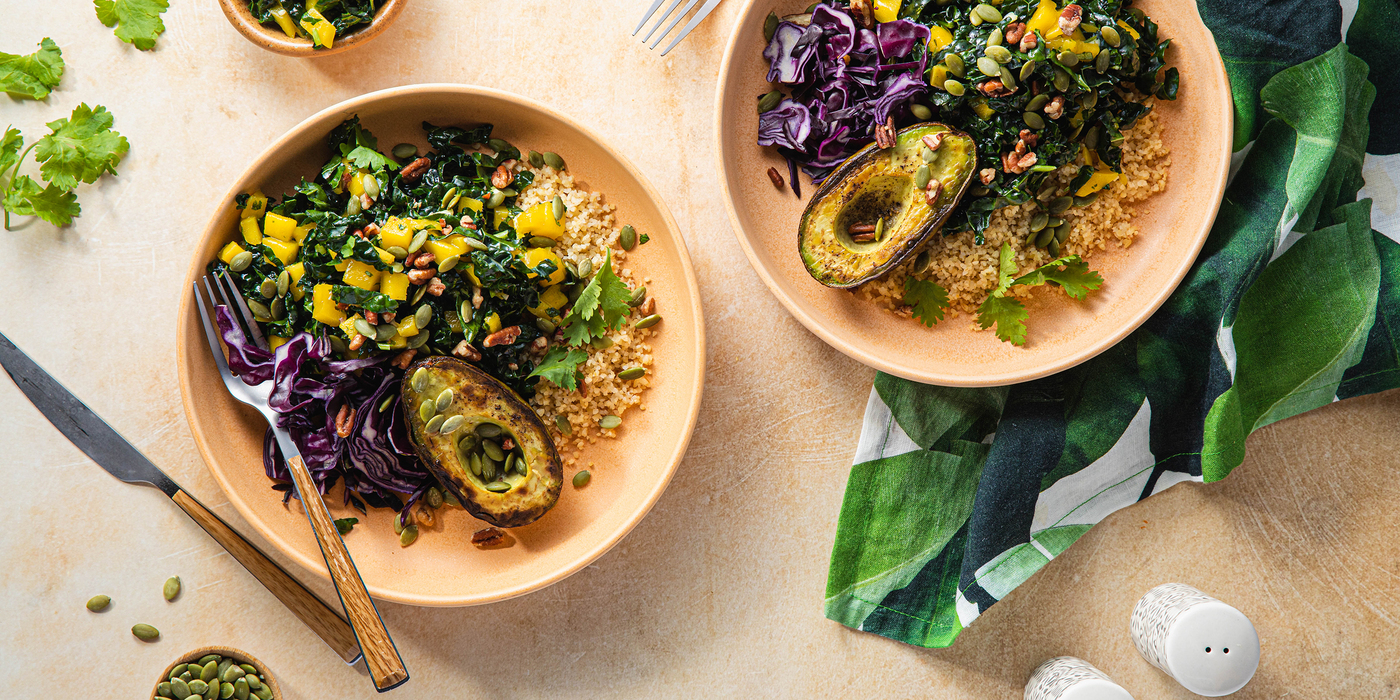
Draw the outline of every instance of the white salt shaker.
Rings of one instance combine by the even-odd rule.
[[[1050,659],[1036,669],[1025,688],[1024,700],[1133,700],[1131,694],[1089,663],[1074,657],[1064,656]]]
[[[1136,605],[1131,618],[1130,631],[1133,642],[1145,659],[1193,693],[1209,697],[1229,695],[1243,688],[1256,672],[1260,657],[1259,637],[1251,621],[1240,611],[1186,584],[1168,583],[1152,589]]]

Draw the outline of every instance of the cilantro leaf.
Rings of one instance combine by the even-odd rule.
[[[1016,299],[1003,296],[989,296],[978,308],[978,323],[980,328],[985,329],[995,324],[997,337],[1004,341],[1008,341],[1016,345],[1024,345],[1027,331],[1024,321],[1028,318],[1028,313],[1023,305]]]
[[[609,250],[604,263],[590,284],[598,284],[600,289],[599,302],[607,328],[615,330],[621,328],[625,318],[631,308],[628,303],[631,298],[631,291],[623,281],[617,277],[611,264],[611,251]]]
[[[905,280],[905,292],[903,303],[913,307],[913,318],[929,328],[933,326],[944,318],[944,310],[949,307],[949,298],[946,289],[935,283],[910,277]]]
[[[24,140],[20,130],[8,127],[0,139],[0,178],[16,164],[20,157],[20,150],[23,146]]]
[[[572,313],[564,319],[565,325],[562,330],[563,339],[570,345],[577,346],[585,345],[591,342],[593,338],[603,335],[606,331],[603,327],[601,315],[596,317],[596,328],[594,323],[577,317]]]
[[[154,48],[156,37],[166,30],[160,16],[169,6],[168,0],[94,0],[97,17],[107,27],[116,27],[115,34],[122,41],[133,44],[138,50],[149,50]]]
[[[396,163],[373,149],[365,146],[357,146],[346,154],[346,158],[357,167],[376,171],[396,167]]]
[[[998,286],[992,291],[991,296],[1002,296],[1014,284],[1018,268],[1014,260],[1014,252],[1008,243],[1003,242],[999,252],[998,273]]]
[[[5,211],[16,215],[37,216],[47,222],[56,226],[66,226],[80,214],[80,208],[71,190],[50,184],[42,189],[33,179],[26,175],[21,175],[15,178],[6,192],[2,204]]]
[[[41,164],[41,173],[46,181],[62,189],[72,190],[79,182],[92,183],[105,172],[115,173],[115,167],[130,148],[125,137],[110,129],[114,117],[102,105],[93,110],[85,104],[79,104],[68,119],[60,119],[46,124],[53,131],[36,143],[35,157]]]
[[[41,41],[39,50],[29,55],[16,55],[0,52],[0,90],[13,96],[41,100],[48,96],[52,88],[58,85],[63,74],[65,65],[61,55],[61,49],[51,39],[46,37]]]
[[[1089,270],[1087,263],[1077,256],[1068,256],[1048,263],[1015,280],[1015,284],[1040,285],[1049,282],[1059,284],[1070,297],[1077,300],[1082,299],[1090,292],[1100,288],[1104,280],[1098,272]]]
[[[584,351],[576,349],[566,350],[555,345],[544,357],[528,377],[541,377],[566,390],[573,391],[577,389],[577,379],[576,374],[579,366],[588,359],[588,354]]]
[[[604,263],[576,300],[569,314],[564,320],[564,337],[571,345],[584,345],[605,334],[608,330],[621,328],[630,309],[631,292],[625,283],[616,276],[611,264],[611,254],[609,250]]]

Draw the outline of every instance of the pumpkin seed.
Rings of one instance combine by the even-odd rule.
[[[1051,213],[1058,215],[1063,213],[1069,209],[1073,204],[1073,198],[1068,196],[1061,196],[1051,201],[1048,207]]]
[[[426,423],[432,418],[436,412],[436,405],[434,400],[429,399],[423,401],[420,405],[418,412],[420,419]]]
[[[1077,66],[1079,62],[1079,56],[1077,53],[1069,51],[1061,51],[1056,57],[1059,63],[1066,68],[1073,68]]]
[[[1017,83],[1014,76],[1008,67],[1003,66],[1000,70],[1001,79],[1005,87],[1013,91],[1017,89]]]
[[[877,219],[874,234],[877,242],[882,240],[884,232],[883,216]]]
[[[499,462],[505,460],[505,453],[497,443],[491,440],[484,440],[481,444],[482,451],[493,460]]]
[[[258,289],[260,295],[267,299],[271,299],[277,295],[277,282],[273,277],[268,277],[261,282]]]
[[[457,193],[459,188],[451,187],[444,195],[441,201],[441,208],[447,209],[450,202]]]
[[[514,452],[507,455],[503,466],[502,473],[508,474],[515,469],[517,461]]]
[[[572,479],[573,486],[576,488],[582,488],[588,485],[591,480],[591,473],[587,470],[582,470],[574,475]]]
[[[441,490],[435,486],[430,488],[425,495],[425,499],[430,507],[435,508],[433,509],[440,508],[443,504],[443,494]]]
[[[1059,257],[1060,247],[1059,241],[1052,239],[1046,248],[1047,252],[1053,257]]]
[[[552,214],[556,222],[563,222],[567,209],[561,195],[556,195],[552,202]]]
[[[131,628],[132,634],[143,641],[151,641],[157,639],[160,635],[159,631],[154,627],[150,625],[142,623],[138,623]]]
[[[416,146],[410,143],[401,143],[394,146],[391,151],[392,155],[396,158],[401,159],[407,159],[412,158],[417,155],[418,150]]]
[[[566,166],[564,160],[557,153],[551,152],[544,152],[543,157],[544,163],[555,170],[564,170]]]
[[[917,189],[923,190],[927,185],[931,175],[927,164],[925,164],[920,166],[916,173],[914,180],[914,183]]]
[[[99,612],[107,608],[111,600],[109,596],[103,595],[98,595],[89,599],[86,604],[86,608],[93,612]]]
[[[1034,73],[1037,67],[1037,63],[1033,60],[1025,63],[1019,71],[1019,79],[1024,82],[1029,79]]]
[[[414,315],[415,327],[422,329],[427,328],[433,317],[433,308],[427,304],[423,304],[417,308]]]
[[[229,268],[235,272],[240,272],[245,270],[251,265],[253,258],[252,252],[245,251],[234,256],[229,263]]]
[[[221,683],[219,689],[219,697],[223,700],[228,700],[234,696],[235,688],[234,684]]]
[[[959,78],[965,77],[966,66],[965,62],[959,54],[955,53],[951,53],[944,59],[944,63],[949,73]]]
[[[961,96],[965,94],[965,86],[957,80],[950,79],[944,82],[944,89],[950,94],[956,96]]]
[[[643,367],[632,367],[622,371],[617,374],[618,378],[625,381],[630,381],[638,379],[646,375],[646,369]]]
[[[542,236],[533,236],[528,239],[528,246],[534,248],[552,248],[556,243],[554,239]]]
[[[585,259],[577,265],[578,276],[581,278],[588,278],[593,271],[593,263],[591,259]]]
[[[165,681],[158,684],[156,692],[156,696],[163,698],[174,698],[171,687],[171,682]]]
[[[566,416],[562,415],[556,415],[555,419],[556,427],[562,435],[568,436],[572,436],[572,429],[571,424]]]
[[[1121,45],[1121,37],[1117,29],[1111,26],[1105,26],[1100,29],[1099,33],[1102,39],[1110,46],[1116,48]]]
[[[187,685],[192,695],[201,695],[208,690],[208,683],[202,680],[197,679],[190,681]]]
[[[461,428],[466,421],[466,417],[459,415],[455,415],[446,419],[440,427],[439,432],[443,434],[450,434]]]
[[[1051,228],[1057,228],[1065,223],[1065,219],[1055,216],[1051,216],[1048,221],[1047,225]]]
[[[511,145],[505,140],[497,138],[491,138],[487,140],[487,145],[498,154],[508,151],[512,149]]]
[[[204,694],[204,700],[213,700],[218,697],[222,691],[222,685],[217,679],[213,679],[208,682],[209,686],[207,691]]]
[[[609,337],[604,336],[594,339],[590,344],[596,349],[606,349],[614,346],[615,342]]]
[[[1049,215],[1045,212],[1038,212],[1032,216],[1030,223],[1030,230],[1037,233],[1041,231],[1047,226],[1049,219]]]
[[[270,309],[273,319],[279,321],[285,318],[286,314],[286,305],[283,297],[278,297],[273,300]]]
[[[972,26],[976,27],[981,25],[984,21],[981,16],[974,11],[969,13],[969,22]]]
[[[635,229],[630,225],[625,225],[622,229],[619,235],[619,242],[623,249],[630,252],[636,246],[637,238]]]
[[[377,199],[381,191],[380,185],[376,177],[372,175],[365,175],[362,179],[362,186],[364,190],[364,194],[368,196],[371,200]]]
[[[1047,227],[1038,234],[1035,241],[1035,245],[1039,248],[1045,248],[1054,238],[1055,233],[1054,229]]]
[[[986,57],[990,58],[999,64],[1005,64],[1011,61],[1012,55],[1009,50],[1002,46],[989,46],[984,52]]]
[[[1067,222],[1055,229],[1055,240],[1059,243],[1064,243],[1072,231],[1072,225]]]
[[[276,281],[277,289],[277,295],[282,296],[286,295],[290,287],[291,281],[291,277],[289,272],[284,270],[278,276]]]
[[[485,489],[494,493],[502,493],[511,489],[510,485],[501,481],[493,481],[484,485]]]
[[[1078,207],[1086,207],[1093,203],[1097,198],[1099,194],[1098,192],[1094,192],[1081,197],[1077,196],[1074,199],[1074,205]]]
[[[345,216],[353,217],[361,213],[362,209],[362,203],[360,198],[351,196],[348,200],[345,212]]]
[[[937,158],[936,152],[924,145],[921,149],[921,157],[925,163],[933,163]]]
[[[411,525],[403,529],[399,539],[401,547],[406,547],[414,543],[418,537],[419,531],[417,525]],[[262,690],[261,687],[256,690]],[[252,686],[251,680],[249,685]],[[259,697],[262,697],[259,692]]]
[[[500,190],[493,190],[487,201],[487,207],[494,209],[500,207],[503,203],[506,195]]]
[[[473,237],[465,237],[464,241],[467,245],[475,250],[485,251],[489,249],[486,243]]]
[[[470,459],[468,465],[474,475],[481,476],[482,472],[482,462],[479,454],[473,454]]]
[[[378,406],[377,412],[382,413],[387,410],[397,397],[395,393],[391,392]]]
[[[433,434],[438,433],[445,422],[445,417],[440,414],[434,416],[428,421],[424,427],[424,431],[429,434]]]
[[[1000,74],[1000,63],[989,57],[985,56],[977,59],[977,64],[980,71],[985,75],[989,77],[998,77]]]
[[[191,693],[187,683],[178,677],[170,681],[170,689],[172,697],[182,700],[189,697]]]
[[[459,319],[461,324],[465,326],[467,324],[471,322],[474,313],[474,309],[470,300],[469,299],[461,302],[459,309]]]
[[[1100,73],[1104,73],[1108,71],[1111,63],[1112,54],[1106,51],[1102,51],[1098,55],[1095,62],[1095,69]]]
[[[187,670],[188,666],[187,664],[180,664],[172,668],[168,677],[172,681],[177,678]]]
[[[440,273],[445,273],[450,271],[456,267],[460,261],[460,256],[456,255],[452,255],[439,262],[438,269]]]
[[[933,113],[930,108],[921,104],[915,103],[910,106],[910,110],[914,117],[921,121],[927,121],[933,117]]]
[[[1001,12],[994,6],[985,3],[981,3],[973,8],[973,12],[977,14],[983,21],[991,23],[1000,22],[1003,17]]]
[[[374,338],[377,334],[377,330],[375,326],[362,318],[355,318],[353,326],[357,333],[368,338]]]
[[[994,28],[986,40],[986,45],[989,47],[1000,47],[1003,42],[1004,34],[1000,28]]]
[[[622,421],[620,417],[613,415],[609,415],[602,417],[599,421],[600,428],[607,430],[615,429],[621,425]]]
[[[783,94],[779,91],[775,90],[761,96],[758,101],[757,109],[759,114],[763,114],[776,108],[782,100]]]
[[[531,149],[528,153],[527,159],[531,166],[537,169],[542,168],[544,164],[543,156],[538,152]]]
[[[1044,119],[1038,114],[1034,112],[1027,112],[1023,114],[1023,119],[1026,124],[1033,129],[1038,130],[1044,129],[1046,125]]]
[[[485,481],[493,481],[496,477],[498,471],[498,467],[497,463],[485,454],[481,454],[482,470],[481,478]]]
[[[661,316],[657,314],[652,314],[641,319],[636,322],[635,327],[639,329],[648,328],[655,325],[661,321]]]
[[[544,318],[536,318],[535,323],[536,327],[543,333],[547,335],[555,332],[556,328],[555,324]]]
[[[260,302],[249,299],[245,301],[248,308],[253,314],[256,321],[262,322],[266,322],[272,319],[271,310],[265,305]]]
[[[1060,92],[1064,92],[1069,89],[1071,82],[1071,77],[1069,73],[1057,66],[1054,72],[1053,83],[1056,89]]]
[[[234,681],[233,686],[234,688],[234,697],[238,700],[248,700],[249,694],[249,688],[246,680],[241,676]]]
[[[173,576],[166,580],[163,586],[163,596],[168,601],[173,600],[179,593],[181,589],[181,582],[179,576]]]
[[[1050,96],[1043,93],[1032,98],[1030,102],[1028,102],[1025,108],[1027,112],[1031,112],[1038,111],[1048,103]]]
[[[502,434],[502,429],[499,425],[492,423],[481,423],[476,427],[475,431],[478,436],[482,438],[490,439],[498,437]]]
[[[927,271],[931,262],[931,253],[927,250],[923,250],[916,256],[914,265],[912,271],[915,274],[921,274]]]
[[[393,323],[380,323],[376,328],[375,340],[379,342],[386,342],[393,338],[397,333],[397,328]]]
[[[425,229],[416,233],[411,241],[406,253],[410,254],[418,252],[426,242],[428,237],[428,231]]]
[[[419,349],[428,342],[429,334],[425,332],[421,332],[409,337],[406,341],[406,348],[411,349]]]
[[[450,388],[446,388],[436,397],[435,406],[438,412],[445,411],[452,403],[454,396],[453,390]]]

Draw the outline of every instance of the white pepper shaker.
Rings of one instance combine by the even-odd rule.
[[[1064,656],[1050,659],[1037,668],[1029,680],[1025,689],[1024,700],[1133,700],[1131,694],[1089,663],[1074,657]]]
[[[1254,626],[1242,612],[1186,584],[1168,583],[1152,589],[1136,605],[1131,618],[1130,631],[1133,642],[1145,659],[1193,693],[1210,698],[1232,694],[1246,685],[1256,672],[1260,657],[1260,642]]]

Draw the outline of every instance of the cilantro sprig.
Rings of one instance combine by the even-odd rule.
[[[585,351],[577,349],[568,349],[558,346],[553,346],[531,373],[529,377],[541,377],[564,389],[571,391],[577,390],[577,380],[578,368],[587,360],[588,355]]]
[[[1015,286],[1037,286],[1049,283],[1060,285],[1070,297],[1077,300],[1083,299],[1089,292],[1100,289],[1104,279],[1095,271],[1089,270],[1086,262],[1077,256],[1062,257],[1021,276],[1016,277],[1017,267],[1014,261],[1014,253],[1008,244],[1003,243],[1000,251],[998,285],[978,309],[978,325],[984,329],[995,326],[997,338],[1018,345],[1025,345],[1027,330],[1025,322],[1029,315],[1023,304],[1015,298],[1006,296]]]
[[[562,388],[572,391],[577,389],[579,368],[588,358],[587,351],[580,349],[605,336],[609,331],[621,328],[631,310],[629,303],[632,292],[613,270],[610,250],[601,267],[581,293],[561,323],[563,338],[569,347],[555,346],[542,359],[530,376],[543,378]]]
[[[90,108],[81,103],[68,117],[48,123],[50,133],[24,149],[24,137],[18,129],[8,127],[0,139],[0,207],[4,212],[4,226],[8,231],[10,214],[36,217],[56,226],[66,226],[81,213],[74,191],[79,183],[91,184],[105,173],[112,173],[129,148],[126,138],[111,129],[115,118],[103,107]],[[28,175],[19,174],[20,165],[32,150],[45,186]]]
[[[946,309],[950,306],[949,299],[947,292],[942,286],[932,282],[908,277],[905,281],[905,292],[903,303],[912,307],[913,318],[929,328],[944,318]]]
[[[94,0],[95,11],[99,20],[109,28],[115,27],[114,33],[120,40],[129,43],[141,50],[149,50],[154,48],[157,36],[164,32],[165,28],[160,16],[169,6],[168,0]]]
[[[53,40],[46,37],[40,42],[38,51],[27,55],[17,55],[0,52],[0,90],[14,97],[41,100],[47,97],[53,88],[57,87],[65,69],[65,64],[61,50]]]

